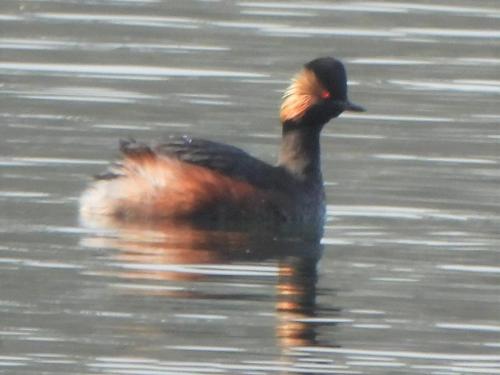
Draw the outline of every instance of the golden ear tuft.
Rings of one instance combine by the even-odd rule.
[[[283,96],[283,102],[280,111],[280,119],[282,123],[288,120],[296,120],[301,117],[307,110],[309,108],[323,98],[327,97],[325,93],[330,93],[324,89],[314,73],[310,70],[304,69],[295,76]]]

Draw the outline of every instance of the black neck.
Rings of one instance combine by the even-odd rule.
[[[293,175],[302,180],[314,180],[321,179],[320,146],[320,135],[321,127],[315,126],[308,126],[304,124],[286,121],[283,125],[283,134],[279,158],[278,165],[284,168]]]

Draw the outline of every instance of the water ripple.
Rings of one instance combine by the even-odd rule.
[[[464,29],[431,28],[396,28],[392,31],[398,32],[407,36],[428,36],[437,37],[460,38],[487,38],[496,39],[500,38],[500,31],[495,29],[470,30]]]
[[[500,273],[500,267],[481,265],[467,265],[449,264],[444,265],[437,265],[436,268],[449,271],[474,272],[472,273],[491,273],[496,274]]]
[[[63,50],[92,51],[111,51],[119,49],[126,49],[138,52],[154,52],[158,53],[167,52],[220,52],[229,51],[230,47],[220,46],[201,45],[191,44],[173,44],[151,43],[137,43],[125,42],[121,43],[103,42],[78,42],[71,40],[56,40],[20,38],[0,38],[0,48],[4,49],[19,50],[50,50],[59,51]]]
[[[389,218],[398,219],[420,220],[426,218],[442,219],[464,221],[472,218],[476,219],[487,218],[485,216],[474,214],[455,212],[448,212],[436,209],[405,207],[387,206],[339,205],[328,205],[327,210],[329,216],[338,217],[346,216],[363,217],[369,217],[391,219]]]
[[[455,5],[427,4],[419,4],[408,2],[368,2],[365,4],[369,4],[375,7],[379,6],[383,8],[395,10],[394,11],[407,13],[411,12],[415,13],[416,12],[435,14],[439,12],[452,15],[452,14],[465,16],[500,17],[500,12],[498,8],[476,7]]]
[[[109,161],[86,159],[71,159],[63,158],[27,157],[0,157],[0,166],[38,166],[61,165],[107,165]]]
[[[497,333],[500,332],[500,327],[498,324],[497,326],[491,325],[478,324],[456,323],[452,323],[440,322],[435,324],[436,327],[440,328],[458,330],[476,331],[489,332]],[[500,273],[500,266],[498,271]]]
[[[156,96],[143,94],[136,92],[116,90],[96,87],[59,87],[43,90],[38,90],[35,92],[23,92],[21,91],[9,92],[17,97],[21,98],[41,100],[58,101],[94,102],[99,103],[134,103],[140,100],[151,100],[160,98]]]
[[[405,13],[405,9],[399,9],[395,7],[384,6],[384,3],[373,3],[365,2],[345,4],[341,3],[339,4],[315,3],[311,2],[305,3],[275,2],[240,2],[239,5],[243,7],[259,8],[280,10],[284,9],[291,10],[304,10],[327,11],[363,12],[390,13]]]
[[[130,263],[114,263],[110,265],[118,268],[139,270],[146,271],[166,271],[182,273],[191,273],[203,275],[239,276],[276,276],[278,272],[277,267],[253,266],[222,265],[199,265],[193,264],[187,265],[165,264],[152,264],[142,263],[138,264]]]
[[[199,28],[198,21],[194,19],[178,17],[163,17],[157,16],[114,14],[68,13],[36,13],[34,15],[35,19],[40,20],[71,22],[72,24],[76,22],[87,23],[104,23],[118,25],[149,27],[171,28],[182,29],[195,29]]]
[[[452,360],[483,361],[495,362],[500,361],[500,355],[494,354],[475,354],[461,353],[463,354],[451,353],[427,352],[388,350],[376,350],[347,348],[337,348],[321,347],[299,347],[295,349],[298,351],[302,351],[310,353],[334,353],[350,355],[353,354],[359,355],[357,354],[372,356],[388,356],[398,358],[425,359]]]
[[[12,73],[19,74],[41,74],[58,75],[97,76],[115,78],[125,77],[142,78],[165,77],[206,77],[229,78],[264,78],[268,75],[257,73],[217,70],[180,68],[173,68],[153,66],[127,65],[68,64],[46,63],[26,63],[22,62],[8,63],[0,63],[0,74]]]
[[[397,154],[376,154],[372,157],[379,159],[385,160],[402,161],[414,161],[436,163],[442,163],[465,164],[481,164],[494,165],[498,164],[498,161],[489,159],[466,158],[450,157],[428,157],[415,155]]]
[[[493,80],[482,81],[476,80],[456,80],[449,82],[422,81],[398,80],[389,80],[390,83],[410,89],[418,90],[439,91],[471,92],[484,94],[493,93],[500,93],[500,82]]]

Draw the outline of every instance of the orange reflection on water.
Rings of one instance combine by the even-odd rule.
[[[319,241],[304,241],[299,239],[281,238],[260,233],[240,231],[209,230],[182,223],[163,222],[159,223],[124,223],[108,222],[105,228],[108,232],[94,235],[83,239],[82,243],[88,247],[113,249],[118,251],[111,254],[111,261],[118,266],[112,276],[136,283],[138,279],[159,282],[165,285],[203,281],[210,281],[211,277],[235,277],[239,283],[238,272],[249,270],[245,274],[245,283],[250,277],[251,282],[262,283],[265,275],[265,282],[274,281],[276,293],[276,321],[275,334],[282,348],[289,349],[299,346],[310,346],[316,344],[316,326],[306,319],[316,316],[316,299],[317,265],[321,252]],[[173,298],[197,298],[198,294],[188,287],[181,290],[146,288],[132,289],[128,292]]]

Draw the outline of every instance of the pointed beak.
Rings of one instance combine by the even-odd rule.
[[[344,110],[346,111],[361,112],[365,112],[366,110],[365,108],[361,106],[351,102],[348,100],[346,100],[343,104]]]

